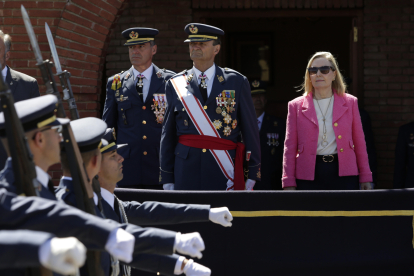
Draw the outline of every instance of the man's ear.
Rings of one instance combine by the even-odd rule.
[[[214,52],[216,56],[219,52],[221,48],[221,45],[219,44],[217,45],[215,45],[215,49]]]
[[[8,51],[5,56],[5,62],[7,65],[7,61],[10,59],[11,53],[12,52]]]
[[[155,46],[152,46],[152,55],[155,55],[157,51],[157,45],[153,45]]]

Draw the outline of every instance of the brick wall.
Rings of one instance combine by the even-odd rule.
[[[366,0],[364,11],[364,83],[365,109],[370,113],[376,144],[378,159],[379,186],[385,188],[391,188],[394,168],[394,151],[398,133],[398,127],[404,124],[414,120],[414,1],[406,0],[388,0],[384,1]]]

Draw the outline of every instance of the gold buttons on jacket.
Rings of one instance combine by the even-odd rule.
[[[206,110],[207,108],[206,104],[203,108]]]
[[[354,144],[352,147],[354,148]]]
[[[121,108],[121,111],[123,111],[123,108]]]
[[[338,123],[334,123],[334,126],[337,127],[338,125]]]
[[[341,139],[343,137],[340,135],[339,134],[338,139]]]
[[[148,138],[144,135],[142,138],[143,138],[144,140]]]
[[[146,106],[142,106],[142,109],[145,110],[146,110]]]
[[[145,151],[142,153],[145,155],[147,155],[147,152]]]
[[[340,152],[343,152],[343,148],[342,149],[341,147]]]
[[[143,119],[142,124],[146,124],[146,121],[144,120]]]
[[[206,151],[206,149],[202,149],[202,152],[205,153]]]

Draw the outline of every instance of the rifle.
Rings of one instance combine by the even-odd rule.
[[[69,78],[71,77],[71,73],[66,70],[62,71],[60,61],[57,52],[53,37],[47,22],[45,22],[45,28],[47,37],[53,58],[57,74],[60,80],[64,96],[63,100],[68,100],[69,108],[72,120],[79,119],[79,115],[70,82]]]
[[[15,180],[14,184],[17,190],[17,194],[24,196],[39,196],[39,189],[41,184],[38,181],[32,154],[29,147],[21,122],[17,115],[12,94],[9,88],[2,78],[0,78],[0,101],[2,105],[5,122],[5,126],[9,150],[12,158],[12,162]],[[40,268],[29,268],[29,275],[34,276],[51,276],[54,274],[50,271],[42,267]]]
[[[62,125],[63,144],[67,155],[70,172],[73,180],[74,188],[74,193],[76,197],[77,207],[81,210],[96,216],[93,199],[93,193],[92,186],[88,184],[90,181],[87,176],[85,168],[80,152],[69,123]],[[61,97],[56,85],[52,71],[53,63],[48,60],[43,61],[39,46],[32,26],[28,15],[23,5],[22,4],[21,11],[27,32],[37,61],[37,65],[41,71],[42,77],[47,89],[46,93],[52,94],[56,96],[58,100],[57,113],[58,117],[65,118],[66,116]],[[87,268],[89,275],[103,276],[104,274],[100,264],[100,251],[87,251]]]

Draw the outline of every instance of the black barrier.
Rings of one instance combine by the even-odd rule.
[[[209,204],[213,207],[227,206],[234,215],[233,226],[228,228],[211,223],[198,223],[174,225],[167,225],[163,228],[185,233],[199,231],[207,246],[202,259],[196,261],[212,269],[212,276],[289,275],[414,275],[413,227],[414,207],[414,189],[398,190],[351,191],[331,192],[327,191],[221,192],[196,192],[117,189],[116,193],[123,201],[154,201],[178,203]],[[153,273],[134,272],[134,275],[156,275]]]

